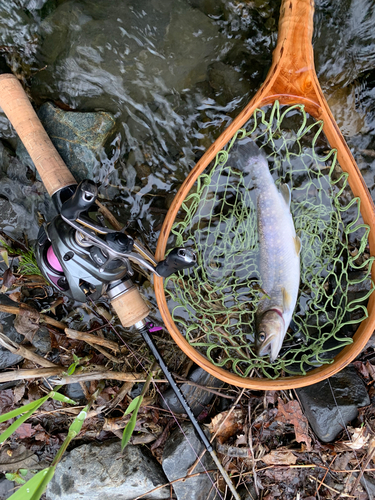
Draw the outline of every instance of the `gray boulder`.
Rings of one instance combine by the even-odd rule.
[[[110,442],[85,444],[76,448],[66,455],[58,465],[54,477],[47,487],[46,500],[132,500],[166,483],[166,479],[159,464],[148,454],[146,449],[140,447],[129,445],[125,448],[123,455],[121,455],[120,441]],[[149,500],[169,498],[169,488],[164,487],[146,495]]]
[[[115,120],[111,114],[104,112],[91,112],[85,113],[69,111],[64,111],[50,103],[46,103],[39,108],[38,115],[42,124],[60,155],[73,174],[77,181],[87,178],[94,180],[96,178],[100,168],[100,157],[103,151],[104,146],[115,125]],[[17,148],[17,154],[23,163],[34,169],[35,167],[22,142],[18,139]]]
[[[196,435],[193,426],[185,422],[182,426],[182,433],[180,427],[174,431],[168,439],[164,448],[162,466],[165,473],[169,481],[185,477],[188,473],[188,470],[193,464],[204,449],[203,445]],[[173,488],[178,500],[213,500],[218,497],[215,485],[215,479],[213,474],[203,474],[174,483]],[[193,472],[203,472],[207,470],[217,469],[208,452],[206,453],[201,461]]]
[[[319,438],[324,442],[330,442],[339,434],[350,421],[357,417],[358,413],[358,407],[367,406],[370,402],[366,387],[357,373],[353,366],[349,366],[328,379],[313,385],[296,390],[302,405],[306,416],[312,428]]]

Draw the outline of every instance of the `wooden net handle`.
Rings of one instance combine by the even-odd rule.
[[[14,75],[10,74],[2,74],[0,77],[0,106],[8,118],[30,155],[46,189],[51,196],[62,188],[71,185],[76,184],[76,181],[50,140],[34,110],[25,92],[20,83]]]

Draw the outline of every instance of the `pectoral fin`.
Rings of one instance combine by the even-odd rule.
[[[291,296],[283,286],[282,290],[283,298],[283,311],[288,310],[291,308],[292,304],[292,300]]]
[[[301,238],[300,240],[299,236],[295,236],[294,240],[295,248],[297,255],[299,255],[301,251],[302,245]]]
[[[280,186],[279,191],[288,207],[290,207],[291,203],[291,192],[289,187],[287,184],[281,183]]]

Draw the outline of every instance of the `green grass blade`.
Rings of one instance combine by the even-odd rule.
[[[45,491],[49,482],[51,481],[53,477],[55,472],[56,466],[50,466],[47,470],[46,474],[42,479],[39,485],[35,491],[31,498],[31,500],[39,500]]]
[[[81,430],[84,421],[87,415],[88,409],[87,405],[77,416],[69,428],[68,435],[72,434],[74,438],[77,434],[78,435]]]
[[[124,416],[130,413],[138,407],[136,406],[140,403],[139,402],[140,397],[142,401],[143,397],[143,396],[140,395],[133,399],[133,400],[129,405],[124,414]]]
[[[75,405],[77,404],[77,402],[57,392],[53,391],[50,393],[50,397],[55,400],[66,403],[69,403]]]
[[[39,500],[40,496],[38,497],[34,496],[40,486],[44,480],[48,473],[51,468],[47,468],[39,472],[34,476],[11,496],[8,500]]]
[[[128,443],[134,431],[135,425],[136,425],[137,415],[141,404],[143,399],[143,396],[138,398],[138,400],[131,417],[128,423],[124,429],[124,430],[121,443],[121,450],[123,451],[126,446]]]
[[[7,413],[0,416],[0,423],[2,423],[6,421],[16,417],[26,412],[28,412],[32,410],[34,411],[42,404],[48,399],[49,395],[48,395],[37,400],[27,404],[20,408],[11,411]]]
[[[26,413],[25,413],[18,419],[9,426],[0,436],[0,444],[2,443],[30,417],[48,398],[50,396],[48,395],[32,403],[37,403],[33,408]],[[24,410],[25,407],[21,408]],[[25,405],[28,406],[30,405]]]

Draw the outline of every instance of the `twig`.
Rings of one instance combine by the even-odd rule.
[[[113,400],[111,400],[108,404],[105,409],[106,414],[111,410],[117,406],[124,398],[127,394],[129,394],[134,384],[134,382],[125,382],[121,387],[120,391],[118,393]]]
[[[77,331],[69,328],[65,328],[65,333],[67,337],[72,339],[85,341],[91,344],[96,344],[110,349],[116,352],[120,351],[118,344],[116,342],[108,340],[104,338],[97,337],[97,336],[90,333]]]
[[[235,400],[235,396],[230,396],[212,388],[203,386],[199,384],[186,379],[175,374],[174,375],[174,376],[177,380],[177,382],[182,382],[185,384],[200,388],[201,389],[207,392],[209,392],[224,398],[233,400],[234,398]]]
[[[368,451],[366,460],[357,477],[351,490],[351,494],[354,495],[355,491],[359,484],[360,480],[361,480],[364,473],[364,471],[372,459],[375,451],[375,438],[373,437],[372,437],[369,443]]]
[[[135,373],[128,373],[109,371],[101,371],[83,372],[79,374],[68,376],[63,375],[67,368],[54,367],[54,368],[22,369],[0,373],[0,383],[18,380],[26,380],[49,377],[55,377],[52,383],[63,385],[94,380],[104,380],[108,379],[133,382],[145,382],[146,380],[143,374]],[[165,378],[160,380],[156,380],[157,383],[166,383]]]
[[[255,458],[252,441],[252,433],[251,412],[251,405],[250,400],[249,398],[248,405],[248,411],[249,425],[248,442],[252,457],[252,461],[253,481],[257,496],[259,497],[259,490],[257,482],[257,476],[255,466]]]
[[[11,371],[0,373],[0,383],[18,380],[27,380],[31,379],[48,377],[61,375],[64,371],[66,369],[57,367],[55,368],[45,368],[18,370]]]
[[[329,486],[313,476],[309,475],[308,477],[317,482],[321,485],[338,494],[342,496],[340,497],[352,498],[356,498],[358,497],[347,494],[341,492]]]
[[[144,382],[147,380],[143,374],[135,373],[131,373],[108,371],[92,371],[90,372],[83,372],[69,376],[56,377],[53,381],[54,384],[63,385],[75,383],[79,382],[83,382],[97,380],[103,380],[108,379],[124,381],[133,382],[131,381],[140,382]]]
[[[119,359],[114,356],[106,351],[106,350],[92,342],[86,340],[85,342],[102,354],[111,361],[115,363],[119,363]]]
[[[39,320],[41,323],[45,323],[55,327],[63,330],[66,328],[66,324],[65,324],[50,317],[42,314],[40,314]],[[0,312],[3,312],[16,315],[19,314],[20,308],[16,306],[0,305]]]
[[[58,368],[58,365],[55,364],[41,356],[37,354],[23,346],[10,339],[4,334],[0,332],[0,345],[2,346],[14,354],[16,354],[37,364],[44,367],[49,368],[55,367]]]

